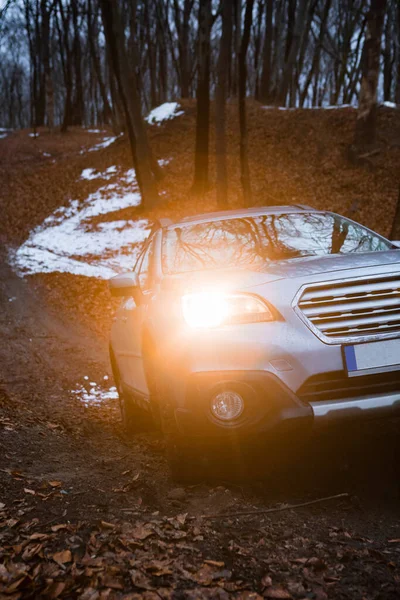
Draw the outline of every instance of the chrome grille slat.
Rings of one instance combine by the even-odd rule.
[[[372,300],[362,301],[358,300],[354,302],[346,302],[341,305],[340,310],[340,314],[354,313],[354,311],[362,310],[364,311],[370,309],[376,312],[385,309],[385,307],[400,307],[400,293],[398,296],[379,298],[379,309],[376,308],[377,301],[376,299]],[[338,312],[337,305],[331,303],[328,305],[324,303],[322,307],[314,306],[310,308],[304,307],[302,306],[303,313],[309,318],[319,315],[327,315]]]
[[[383,320],[382,324],[394,321],[400,321],[400,310],[398,310],[393,313],[388,311],[383,311],[377,315],[371,312],[370,314],[363,316],[363,318],[357,318],[357,315],[342,315],[338,317],[332,317],[328,318],[325,316],[319,320],[319,318],[313,319],[313,323],[319,327],[323,331],[345,327],[349,325],[352,327],[373,324],[380,324]]]
[[[344,342],[359,338],[374,339],[386,335],[392,336],[400,332],[400,273],[371,277],[366,277],[336,282],[329,282],[306,287],[299,295],[297,306],[307,324],[319,335],[334,344],[336,340]]]
[[[383,290],[396,292],[400,292],[400,278],[395,278],[397,279],[383,280],[386,285],[382,286],[382,281],[374,283],[358,284],[342,286],[335,287],[330,284],[320,290],[316,288],[315,290],[307,292],[302,296],[302,300],[307,301],[318,301],[326,297],[331,297],[334,299],[338,297],[346,298],[349,295],[353,296],[358,294],[362,296],[367,295],[373,296],[376,293],[382,293]]]

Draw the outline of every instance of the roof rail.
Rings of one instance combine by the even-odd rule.
[[[303,210],[315,210],[314,208],[308,205],[299,204],[295,204],[292,206],[299,208]]]

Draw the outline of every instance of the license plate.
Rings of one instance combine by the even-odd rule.
[[[345,363],[349,377],[395,370],[400,369],[400,339],[389,340],[345,346],[343,347]]]

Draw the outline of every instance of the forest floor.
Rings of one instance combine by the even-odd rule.
[[[82,169],[95,167],[100,172],[112,165],[130,169],[128,142],[122,137],[107,148],[91,153],[81,152],[104,137],[78,128],[65,135],[40,131],[38,139],[28,137],[28,131],[15,132],[0,141],[0,342],[0,599],[39,598],[148,598],[216,598],[371,599],[390,600],[400,597],[400,485],[398,423],[356,427],[311,440],[303,456],[271,477],[248,481],[215,480],[179,488],[169,477],[161,434],[151,430],[128,440],[121,427],[117,405],[112,397],[98,404],[83,402],[84,396],[71,392],[93,386],[107,393],[112,384],[108,356],[107,336],[114,307],[103,280],[66,273],[39,273],[21,278],[9,267],[8,247],[18,247],[45,218],[72,198],[82,201],[97,189],[98,182],[78,179]],[[395,206],[400,165],[400,111],[380,109],[380,151],[355,168],[345,157],[354,124],[353,109],[326,111],[276,111],[249,104],[250,155],[255,203],[302,203],[343,212],[388,235]],[[118,211],[118,219],[154,218],[216,209],[213,189],[201,203],[189,197],[193,157],[194,105],[188,102],[180,119],[148,128],[156,157],[170,159],[161,188],[165,193],[161,207],[151,212],[133,207]],[[231,118],[230,138],[231,206],[239,205],[236,120]],[[348,498],[270,514],[236,516],[237,511],[260,511],[347,492]]]

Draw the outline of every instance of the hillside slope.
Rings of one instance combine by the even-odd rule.
[[[249,157],[254,204],[308,203],[316,207],[352,213],[359,220],[383,233],[388,234],[396,200],[400,167],[400,110],[380,107],[378,120],[380,153],[369,158],[366,165],[355,167],[347,160],[347,150],[352,141],[356,112],[353,108],[329,110],[313,109],[282,110],[265,108],[253,101],[248,101]],[[66,134],[41,132],[37,139],[30,138],[27,130],[13,133],[0,141],[0,199],[4,217],[0,231],[8,240],[21,241],[33,225],[39,224],[50,212],[71,198],[83,199],[87,193],[96,188],[96,183],[84,185],[77,179],[83,168],[94,167],[100,171],[115,164],[128,170],[132,165],[128,141],[123,137],[107,148],[94,152],[81,152],[83,148],[101,141],[104,135],[74,128]],[[148,126],[150,140],[157,159],[170,159],[160,186],[164,201],[156,213],[171,216],[215,209],[213,114],[211,125],[211,190],[204,200],[191,199],[189,194],[193,173],[195,121],[195,102],[182,100],[183,115],[164,123]],[[239,137],[236,104],[228,104],[228,154],[230,189],[230,206],[235,207],[242,204],[238,152]]]

